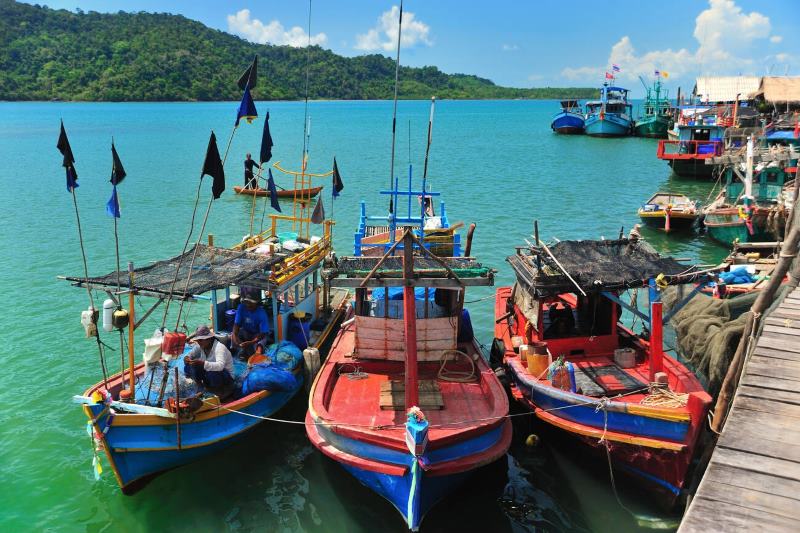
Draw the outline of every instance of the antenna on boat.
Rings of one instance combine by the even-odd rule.
[[[395,145],[396,137],[396,123],[397,111],[400,56],[403,6],[403,1],[401,0],[399,11],[398,32],[396,58],[396,63],[393,108],[392,133],[391,162],[390,167],[390,175],[389,188],[392,189],[394,182]],[[394,212],[394,208],[393,204],[392,195],[390,195],[389,208],[390,214]]]
[[[429,118],[427,140],[426,150],[424,162],[423,175],[423,184],[427,178],[427,174],[429,157],[430,148],[432,141],[432,128],[434,115],[435,105],[435,96],[431,98],[430,114]],[[423,192],[424,195],[424,189]]]

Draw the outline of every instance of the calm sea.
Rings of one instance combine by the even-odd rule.
[[[94,480],[85,416],[70,398],[101,378],[95,345],[83,337],[79,312],[87,306],[86,294],[57,279],[58,275],[83,273],[74,213],[56,146],[60,118],[64,120],[75,154],[80,186],[77,193],[90,272],[100,274],[114,269],[113,223],[103,208],[110,194],[110,145],[112,137],[129,176],[119,188],[122,210],[119,231],[122,259],[140,265],[179,253],[186,235],[209,132],[215,130],[223,151],[234,122],[236,103],[0,103],[0,283],[3,298],[0,394],[0,529],[7,531],[54,529],[74,531],[220,530],[261,531],[404,531],[404,524],[394,509],[308,445],[302,426],[264,424],[239,443],[209,459],[162,475],[134,497],[121,496],[108,467],[99,481]],[[538,219],[542,237],[563,239],[613,237],[637,223],[636,208],[656,190],[672,190],[705,200],[711,185],[672,178],[667,166],[655,158],[656,141],[635,138],[605,139],[554,136],[548,122],[558,103],[543,101],[439,101],[437,105],[429,167],[429,184],[444,195],[451,221],[477,222],[473,254],[498,269],[498,285],[512,282],[504,257],[532,233],[532,220]],[[605,458],[578,457],[576,451],[542,432],[543,445],[530,451],[522,444],[526,435],[540,430],[519,424],[515,444],[506,459],[480,472],[459,492],[430,512],[422,530],[562,531],[630,531],[676,527],[676,518],[651,506],[642,492],[618,479],[619,504],[612,489]],[[346,188],[334,203],[327,188],[323,200],[327,214],[336,218],[335,245],[338,255],[350,254],[360,200],[366,200],[368,213],[384,214],[388,203],[377,192],[388,185],[391,144],[391,102],[311,102],[310,170],[328,171],[336,155]],[[249,229],[251,201],[231,194],[232,185],[241,183],[244,153],[258,154],[262,122],[241,125],[232,142],[227,163],[228,191],[213,206],[208,226],[220,246],[237,243]],[[396,174],[406,179],[409,163],[421,178],[429,104],[425,101],[399,103]],[[259,113],[270,112],[275,158],[291,169],[299,166],[303,140],[303,103],[260,102]],[[662,251],[710,264],[726,252],[698,236],[670,237],[645,230],[645,236]],[[491,344],[493,301],[485,299],[469,306],[480,342]],[[282,413],[287,419],[302,420],[305,404],[301,397]],[[192,308],[190,326],[208,317],[206,307]],[[467,300],[480,300],[493,292],[489,288],[473,290]],[[119,368],[119,351],[110,353],[112,371]],[[158,325],[152,317],[144,333]],[[204,185],[202,206],[211,191]],[[291,185],[278,176],[278,185]]]

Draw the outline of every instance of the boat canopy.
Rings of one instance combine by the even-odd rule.
[[[134,285],[130,287],[128,271],[114,271],[105,275],[88,278],[88,283],[93,286],[117,288],[118,275],[120,287],[148,295],[161,298],[169,296],[174,281],[173,300],[189,299],[216,289],[222,289],[235,285],[244,285],[256,288],[269,289],[273,287],[270,281],[271,267],[285,260],[289,255],[281,253],[267,255],[199,244],[189,249],[186,253],[133,270]],[[67,277],[66,280],[80,284],[87,282],[86,277]],[[192,274],[187,285],[191,265]],[[197,253],[192,262],[196,247]],[[174,277],[179,267],[178,276]]]
[[[580,108],[580,105],[578,100],[570,99],[567,100],[562,100],[561,99],[560,104],[563,109],[567,109]]]
[[[617,291],[646,286],[651,279],[658,278],[668,284],[692,283],[705,276],[697,267],[683,264],[670,257],[663,257],[642,239],[633,240],[625,238],[616,240],[597,240],[563,241],[551,246],[530,246],[527,254],[520,249],[518,253],[507,258],[515,272],[519,285],[539,298],[577,291],[575,283],[585,292]],[[576,282],[571,281],[565,272]]]
[[[414,279],[410,282],[416,286],[457,287],[481,285],[493,285],[494,270],[484,266],[474,258],[464,257],[432,258],[428,256],[414,255]],[[378,287],[404,286],[406,282],[403,278],[404,268],[402,256],[377,257],[359,256],[338,258],[334,271],[330,274],[333,278],[330,283],[334,287]],[[377,265],[377,270],[373,272]]]

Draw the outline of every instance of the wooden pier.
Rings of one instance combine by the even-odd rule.
[[[735,531],[800,531],[800,406],[800,288],[796,288],[764,321],[764,327],[753,354],[747,363],[728,417],[704,476],[679,528],[678,532]]]

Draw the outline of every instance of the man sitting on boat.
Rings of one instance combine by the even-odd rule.
[[[255,160],[251,159],[251,154],[247,152],[246,156],[246,160],[244,161],[244,165],[245,169],[244,176],[245,183],[244,188],[247,189],[253,188],[254,189],[258,188],[258,184],[254,177],[253,171],[253,167],[261,168],[259,164]]]
[[[220,342],[216,339],[213,333],[207,325],[200,325],[191,338],[195,345],[184,359],[184,372],[186,376],[192,379],[197,383],[209,389],[222,392],[230,389],[233,385],[233,361],[230,351]]]
[[[262,354],[266,349],[270,331],[269,322],[266,312],[261,303],[261,295],[259,290],[246,293],[236,312],[231,340],[234,347],[239,349],[238,357],[243,358],[248,357],[257,351],[260,346]]]

